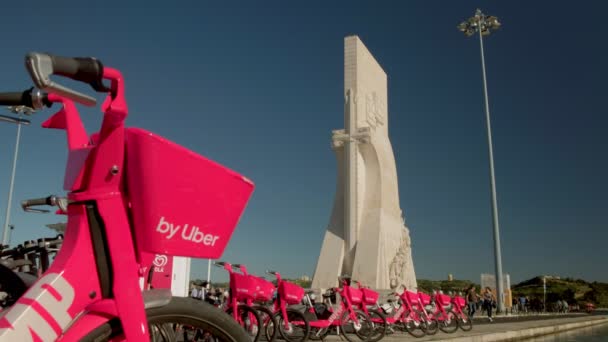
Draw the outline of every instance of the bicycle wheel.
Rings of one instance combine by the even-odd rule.
[[[463,313],[459,315],[458,316],[458,323],[461,330],[466,331],[471,331],[473,327],[472,319]]]
[[[341,333],[347,341],[351,342],[364,341],[368,342],[373,330],[373,326],[371,320],[369,316],[363,312],[359,310],[354,310],[358,323],[356,323],[351,319],[348,311],[344,313],[341,319],[341,325],[340,327]],[[358,338],[358,340],[353,338],[351,334],[355,334]]]
[[[427,326],[426,322],[419,319],[419,314],[418,316],[415,311],[413,312],[406,312],[401,316],[400,320],[400,324],[401,330],[408,332],[412,336],[416,338],[420,338],[426,335]]]
[[[446,312],[446,317],[443,317],[443,320],[439,321],[438,320],[440,330],[446,333],[454,333],[458,328],[458,321],[457,317],[452,310]]]
[[[281,312],[277,312],[274,316],[275,321],[278,327],[278,330],[282,338],[289,342],[303,342],[307,340],[310,332],[310,326],[307,318],[298,310],[288,308],[287,311],[288,328],[285,327],[285,320]]]
[[[378,310],[370,310],[369,313],[372,325],[372,331],[369,337],[369,342],[377,342],[381,340],[387,333],[388,328],[388,324],[386,318],[384,314]]]
[[[437,319],[433,317],[429,317],[425,322],[426,323],[422,326],[425,332],[425,334],[431,336],[431,335],[435,335],[437,333],[439,324]]]
[[[239,304],[237,310],[238,322],[245,331],[250,337],[250,341],[257,342],[260,337],[262,329],[262,323],[259,315],[257,311],[251,307],[247,305],[243,304]],[[230,317],[234,317],[232,315],[233,308],[229,308],[226,312]]]
[[[271,342],[275,341],[277,332],[276,325],[276,321],[271,310],[265,306],[261,305],[254,305],[253,307],[258,313],[260,317],[260,320],[264,334],[260,336],[260,341],[266,341]]]
[[[224,313],[216,308],[206,303],[188,298],[174,297],[166,306],[148,309],[146,311],[151,338],[154,342],[176,341],[237,342],[251,342],[251,338],[246,333],[237,323]],[[113,320],[98,327],[81,340],[87,342],[96,342],[114,340],[120,340],[123,335],[119,320]]]
[[[329,334],[330,330],[329,326],[328,328],[323,328],[311,327],[310,330],[308,338],[313,341],[324,340]]]

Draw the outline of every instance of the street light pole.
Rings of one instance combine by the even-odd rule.
[[[489,35],[492,29],[498,29],[501,25],[496,17],[491,16],[487,17],[478,8],[475,15],[457,27],[469,37],[477,31],[479,35],[484,97],[485,105],[486,123],[488,142],[490,178],[491,196],[492,215],[495,256],[496,286],[498,298],[497,303],[497,309],[500,313],[504,311],[504,289],[500,237],[497,201],[495,178],[493,150],[489,104],[483,42],[482,35]]]
[[[13,159],[12,171],[9,189],[8,199],[6,212],[2,238],[2,244],[5,245],[8,243],[9,228],[10,216],[11,205],[14,186],[14,182],[16,169],[16,164],[18,156],[20,137],[21,125],[24,124],[29,125],[30,121],[19,117],[15,118],[10,116],[0,115],[0,121],[15,123],[17,126],[17,131],[16,140]],[[12,110],[19,113],[21,111],[26,109],[21,108],[17,108]]]

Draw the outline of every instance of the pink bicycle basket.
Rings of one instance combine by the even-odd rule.
[[[450,304],[451,302],[451,297],[448,295],[441,294],[437,294],[437,298],[439,303],[444,306],[446,306]]]
[[[230,279],[231,287],[235,289],[236,294],[234,294],[237,300],[237,301],[241,301],[252,300],[256,297],[256,288],[257,282],[253,280],[250,276],[237,273],[232,273]]]
[[[126,159],[127,195],[130,202],[137,245],[140,251],[169,255],[216,259],[221,257],[227,245],[254,188],[254,184],[250,180],[227,168],[159,136],[144,130],[129,127],[126,131]]]
[[[454,298],[454,302],[460,307],[464,307],[466,304],[465,299],[463,297],[457,296]]]
[[[364,302],[371,305],[377,303],[379,297],[379,293],[370,289],[366,288],[361,289],[361,290],[363,294]]]
[[[418,293],[409,291],[405,291],[405,296],[410,303],[410,304],[414,305],[418,305],[418,297]]]
[[[431,296],[426,294],[422,292],[419,292],[418,295],[420,300],[423,305],[430,305],[431,303]]]
[[[301,287],[296,284],[289,282],[285,281],[281,281],[279,288],[279,294],[284,301],[291,305],[300,303],[305,294],[305,290]]]
[[[255,280],[257,282],[255,298],[256,301],[268,302],[268,301],[272,300],[272,297],[275,290],[275,287],[273,283],[262,278],[252,276]]]
[[[354,288],[350,287],[348,290],[348,294],[351,304],[359,304],[362,302],[363,298],[363,294],[361,290],[359,289]]]

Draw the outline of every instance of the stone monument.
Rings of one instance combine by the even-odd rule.
[[[345,129],[332,131],[332,147],[336,155],[338,172],[336,192],[332,214],[324,238],[312,284],[312,288],[325,288],[336,286],[338,276],[346,274],[366,285],[376,289],[394,289],[404,284],[409,289],[417,288],[411,252],[411,241],[399,203],[397,172],[391,144],[388,135],[387,75],[357,36],[347,36],[345,40],[344,57]]]

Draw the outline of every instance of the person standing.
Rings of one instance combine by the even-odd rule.
[[[491,322],[494,320],[492,319],[493,303],[495,302],[495,298],[493,293],[490,288],[491,287],[486,287],[484,292],[483,295],[483,306],[486,311],[487,309],[487,313],[489,321]]]
[[[468,314],[470,318],[473,318],[476,311],[478,298],[475,287],[476,286],[472,285],[467,289],[466,294],[468,310]]]

